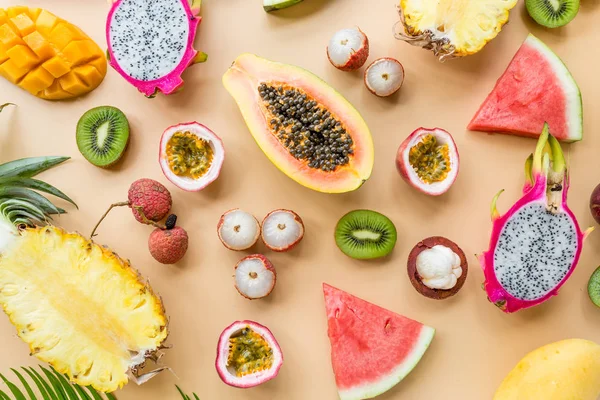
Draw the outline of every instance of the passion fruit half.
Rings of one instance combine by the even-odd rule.
[[[418,190],[429,195],[437,196],[446,192],[455,181],[459,171],[459,154],[455,143],[450,133],[440,128],[429,129],[425,128],[419,128],[406,138],[397,151],[396,164],[398,170],[405,181]]]
[[[454,296],[462,287],[465,283],[468,271],[468,265],[465,254],[457,244],[446,238],[437,236],[427,238],[417,243],[409,254],[407,268],[410,281],[416,290],[424,296],[432,299],[441,300]]]
[[[197,122],[190,122],[172,126],[166,129],[161,137],[159,155],[159,163],[166,178],[179,188],[188,191],[200,191],[218,178],[223,164],[225,153],[221,139],[207,127]]]
[[[245,320],[235,322],[225,329],[220,336],[217,349],[216,369],[223,382],[231,386],[241,388],[249,388],[259,385],[276,377],[283,363],[283,356],[280,347],[272,333],[267,327],[253,321]]]

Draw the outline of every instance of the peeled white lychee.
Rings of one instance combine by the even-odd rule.
[[[266,246],[270,249],[277,252],[284,252],[292,249],[295,245],[301,241],[304,235],[304,225],[302,219],[294,212],[290,210],[280,209],[271,212],[265,217],[262,223],[262,239]]]
[[[235,268],[235,286],[240,294],[250,300],[259,299],[268,296],[272,291],[276,282],[276,272],[274,267],[270,261],[264,256],[259,254],[255,254],[245,257],[239,261]]]
[[[260,235],[260,226],[258,220],[251,214],[239,209],[232,209],[221,216],[217,228],[219,238],[225,247],[235,251],[245,250],[253,246],[257,241]]]
[[[365,71],[364,78],[365,84],[370,92],[380,97],[386,97],[392,95],[400,89],[404,80],[404,69],[401,63],[397,59],[387,58],[379,58],[369,65]]]
[[[341,70],[346,71],[356,70],[364,65],[369,55],[369,44],[367,36],[358,28],[350,28],[348,29],[343,29],[335,33],[328,44],[327,51],[328,58],[332,65]]]

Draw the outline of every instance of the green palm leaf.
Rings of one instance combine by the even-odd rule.
[[[61,374],[52,368],[48,369],[40,366],[43,375],[39,373],[33,368],[22,368],[33,383],[33,385],[17,370],[11,369],[20,383],[20,386],[10,380],[0,373],[0,378],[8,388],[10,395],[0,389],[0,400],[104,400],[116,400],[115,396],[109,393],[102,394],[90,387],[85,388],[75,384],[70,383],[65,375]]]
[[[183,400],[199,400],[199,396],[192,392],[193,398],[188,395],[185,394],[181,388],[177,385],[175,385],[177,389],[177,390],[182,397]]]

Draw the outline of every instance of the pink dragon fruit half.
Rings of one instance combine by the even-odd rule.
[[[524,186],[524,195],[505,215],[500,216],[496,208],[496,202],[502,192],[498,193],[492,203],[493,228],[489,250],[479,256],[485,277],[484,287],[490,301],[507,313],[513,312],[540,304],[556,294],[575,269],[581,253],[584,239],[591,231],[582,232],[574,215],[567,205],[567,197],[569,182],[565,161],[559,142],[550,134],[546,123],[538,142],[535,152],[526,162],[527,181]]]
[[[200,9],[200,0],[192,0],[191,4],[186,0],[115,0],[107,17],[106,33],[110,65],[128,81],[147,97],[154,97],[158,91],[168,94],[175,92],[183,85],[182,74],[190,65],[206,61],[206,54],[197,52],[193,47],[198,25],[202,18],[198,16]]]

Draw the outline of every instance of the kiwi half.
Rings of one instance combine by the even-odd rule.
[[[595,270],[595,272],[591,276],[588,285],[588,293],[591,300],[596,306],[600,307],[600,267]]]
[[[369,210],[356,210],[348,213],[341,218],[337,224],[335,231],[335,236],[336,244],[343,253],[352,258],[357,259],[372,259],[386,256],[392,251],[396,243],[397,237],[397,232],[395,227],[391,220],[385,216],[377,212]]]
[[[106,168],[114,164],[121,158],[127,147],[129,139],[129,126],[128,121],[124,113],[115,107],[109,106],[102,106],[91,109],[82,115],[77,125],[76,138],[78,147],[83,156],[92,164],[99,167]]]
[[[550,28],[562,27],[574,19],[578,12],[580,7],[580,0],[526,0],[525,3],[529,14],[538,24]]]

